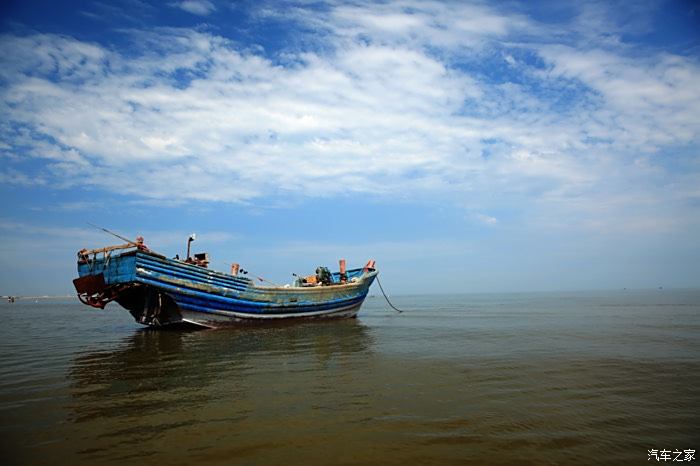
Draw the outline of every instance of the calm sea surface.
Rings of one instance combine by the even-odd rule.
[[[72,300],[0,303],[0,464],[48,463],[229,464],[648,464],[648,449],[697,450],[695,464],[700,464],[700,290],[640,291],[395,297],[394,304],[408,310],[400,316],[389,309],[382,297],[368,298],[357,320],[194,332],[150,331],[138,326],[127,312],[112,304],[105,311],[92,310]]]

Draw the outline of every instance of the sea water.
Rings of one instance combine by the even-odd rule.
[[[700,442],[700,290],[617,291],[607,292],[437,295],[395,297],[394,304],[406,311],[400,315],[389,308],[381,296],[368,298],[357,319],[190,332],[145,330],[115,303],[96,311],[73,300],[21,301],[0,304],[0,464],[103,464],[108,463],[167,464],[649,464],[665,450],[672,459],[698,462]]]

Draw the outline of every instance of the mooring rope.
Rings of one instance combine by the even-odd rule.
[[[379,275],[377,275],[376,278],[378,284],[383,295],[389,306],[399,313],[402,313],[403,311],[394,306],[390,301],[388,297],[384,291],[380,281],[379,279]]]

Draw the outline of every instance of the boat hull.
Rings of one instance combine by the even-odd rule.
[[[137,322],[155,327],[177,324],[190,324],[211,327],[281,321],[295,319],[346,318],[356,316],[377,273],[374,269],[354,269],[347,272],[350,283],[311,287],[271,287],[257,286],[251,279],[221,273],[148,252],[130,251],[114,257],[88,259],[78,263],[79,278],[74,281],[80,300],[96,307],[103,307],[108,302],[114,300],[129,311]]]

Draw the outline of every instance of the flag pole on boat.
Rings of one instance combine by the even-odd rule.
[[[114,236],[126,242],[135,246],[137,246],[137,243],[107,229],[96,225],[89,222],[85,222],[89,225],[95,228]]]

